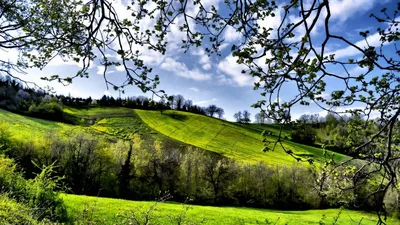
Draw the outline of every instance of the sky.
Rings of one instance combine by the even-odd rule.
[[[186,54],[178,47],[183,34],[177,31],[177,26],[173,26],[168,38],[170,45],[166,54],[162,55],[154,52],[144,52],[145,62],[154,69],[154,73],[159,75],[160,79],[159,89],[165,90],[168,95],[182,94],[186,99],[191,99],[193,103],[202,106],[214,104],[224,109],[226,120],[233,120],[233,114],[238,111],[247,110],[251,112],[252,118],[259,110],[251,108],[252,104],[263,98],[258,91],[253,91],[254,79],[248,75],[241,73],[242,68],[231,55],[229,46],[238,42],[241,36],[232,29],[227,29],[224,34],[225,40],[221,56],[208,56],[202,47],[190,49]],[[331,0],[330,4],[332,15],[330,24],[332,33],[345,37],[361,46],[366,44],[359,35],[359,31],[370,30],[371,34],[369,38],[370,44],[379,43],[376,34],[377,22],[368,16],[373,12],[377,12],[384,7],[390,8],[397,7],[397,1],[383,0]],[[71,85],[65,86],[55,82],[40,81],[40,77],[56,74],[63,76],[70,76],[79,70],[79,66],[73,62],[65,61],[60,58],[55,58],[44,70],[34,69],[26,70],[26,74],[17,75],[25,80],[34,82],[41,86],[52,86],[57,93],[79,97],[86,97],[99,98],[105,94],[117,97],[119,92],[107,89],[102,74],[103,67],[97,62],[88,70],[90,79],[82,78],[75,80]],[[357,52],[341,43],[337,42],[330,44],[329,52],[335,53],[337,57],[357,57]],[[316,113],[323,115],[322,110],[312,103],[309,107],[296,106],[291,110],[292,117],[296,118],[303,114]],[[276,17],[266,21],[261,21],[265,27],[277,28],[283,11],[276,11]],[[127,87],[122,97],[143,95],[151,97],[150,93],[144,94],[137,87]],[[110,70],[108,76],[115,80],[124,79],[124,74],[118,67]],[[124,7],[125,2],[116,1],[114,5],[121,17],[128,17]],[[13,60],[17,55],[13,52],[0,50],[0,58]],[[282,101],[293,96],[292,88],[289,84],[281,97]],[[206,6],[214,5],[222,6],[224,0],[202,0]],[[321,95],[328,97],[330,91],[341,86],[333,81],[328,84],[328,90]],[[320,23],[313,34],[316,39],[323,37],[323,27]],[[149,26],[153,21],[145,21],[144,26]],[[360,68],[354,68],[354,72],[359,72]]]

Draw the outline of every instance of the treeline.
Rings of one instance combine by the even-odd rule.
[[[192,100],[186,99],[181,95],[174,95],[156,101],[151,98],[143,96],[135,96],[123,98],[116,98],[104,95],[102,98],[98,99],[76,97],[53,94],[40,89],[33,89],[25,87],[22,83],[8,77],[0,79],[0,108],[14,112],[41,118],[58,121],[71,122],[75,121],[69,115],[65,115],[63,111],[63,106],[68,106],[80,108],[86,108],[92,106],[125,107],[136,109],[159,110],[167,110],[171,109],[205,115],[222,119],[224,115],[224,110],[216,105],[210,105],[207,107],[203,107],[193,104]]]
[[[162,98],[158,101],[155,101],[151,98],[143,96],[120,98],[115,99],[114,97],[104,95],[101,99],[93,101],[91,104],[93,105],[106,106],[117,106],[138,109],[161,110],[173,110],[184,111],[208,116],[213,117],[217,116],[218,118],[222,119],[224,114],[224,110],[217,106],[212,104],[207,107],[203,107],[193,104],[193,101],[189,99],[185,99],[183,95],[177,94],[179,95],[172,95],[167,98]]]
[[[62,137],[50,132],[41,142],[17,142],[11,139],[7,131],[3,128],[0,139],[0,151],[17,161],[23,170],[25,178],[33,178],[40,169],[35,165],[49,165],[56,163],[54,171],[57,176],[64,177],[63,183],[67,186],[70,193],[138,200],[152,200],[161,193],[169,193],[174,196],[173,200],[184,202],[188,197],[194,204],[241,206],[262,207],[280,209],[305,209],[344,206],[351,208],[373,210],[376,206],[374,200],[370,198],[365,201],[364,197],[378,184],[368,183],[343,192],[338,185],[354,185],[350,178],[353,173],[343,173],[340,183],[335,176],[326,176],[321,169],[297,164],[290,166],[268,166],[263,163],[241,163],[214,153],[192,148],[178,149],[160,141],[145,141],[137,134],[133,136],[131,140],[116,140],[112,142],[83,133],[68,134],[68,137]]]
[[[296,121],[291,124],[291,140],[300,143],[310,145],[319,144],[322,148],[345,154],[352,156],[362,154],[363,149],[358,149],[356,153],[354,149],[359,146],[368,141],[372,135],[376,133],[382,128],[378,120],[369,120],[368,122],[360,116],[345,116],[341,117],[330,112],[327,116],[321,117],[317,114],[308,115],[308,114],[303,115]],[[380,150],[380,146],[372,146],[378,150]],[[400,127],[400,122],[396,126]]]

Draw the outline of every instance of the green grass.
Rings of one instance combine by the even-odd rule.
[[[124,138],[133,133],[143,134],[145,138],[166,140],[172,142],[176,141],[194,146],[221,154],[228,157],[247,162],[263,161],[271,165],[285,164],[289,165],[297,161],[288,155],[278,146],[275,151],[261,152],[264,147],[261,141],[261,132],[266,129],[272,132],[273,136],[268,137],[270,141],[274,141],[276,136],[279,132],[279,125],[238,124],[190,113],[175,111],[164,111],[163,115],[159,111],[135,110],[118,107],[110,108],[98,107],[86,109],[78,109],[66,107],[65,112],[81,120],[86,121],[91,120],[90,124],[85,122],[80,125],[72,125],[28,117],[0,110],[0,123],[7,127],[15,139],[22,141],[33,140],[40,141],[49,133],[55,133],[63,135],[67,135],[74,131],[84,132],[96,135],[105,135],[120,138]],[[322,161],[324,157],[324,151],[318,148],[295,143],[285,140],[285,147],[291,150],[300,156],[312,158],[317,161]],[[346,156],[339,154],[335,154],[337,160],[342,160]],[[284,128],[282,136],[287,136],[290,132]]]
[[[82,109],[66,108],[65,111],[70,114],[82,120],[93,120],[95,124],[78,125],[74,125],[34,118],[13,113],[0,109],[0,124],[8,129],[14,139],[21,141],[29,141],[40,140],[50,133],[56,133],[62,136],[71,134],[71,132],[85,132],[94,135],[104,135],[118,137],[124,137],[128,134],[136,133],[137,132],[144,133],[150,130],[136,115],[132,109],[120,108],[92,108],[88,110]]]
[[[87,109],[79,109],[71,107],[64,107],[64,112],[69,114],[75,116],[86,119],[96,119],[100,118],[119,117],[128,117],[132,116],[133,112],[133,109],[126,108],[122,107],[91,107]]]
[[[185,217],[191,222],[186,224],[201,224],[200,221],[204,221],[203,224],[214,225],[224,224],[228,225],[247,224],[266,224],[266,220],[278,225],[295,225],[318,224],[325,215],[324,224],[333,224],[334,218],[338,216],[340,209],[313,210],[301,211],[285,211],[236,207],[223,207],[201,206],[186,205],[188,209]],[[150,201],[132,201],[115,199],[70,195],[62,195],[67,207],[69,215],[79,220],[90,217],[95,224],[116,224],[115,222],[122,219],[115,216],[119,214],[128,217],[134,212],[137,218],[142,218],[141,212],[147,211],[155,203]],[[174,217],[185,211],[185,206],[179,203],[170,202],[166,203],[159,203],[156,207],[152,217],[156,219],[150,224],[178,224],[172,222]],[[357,211],[343,210],[339,216],[338,225],[351,224],[357,224],[362,219],[362,225],[371,225],[376,224],[377,218],[375,214]],[[389,219],[388,224],[399,224],[393,219]]]
[[[241,124],[229,122],[191,113],[175,111],[164,111],[161,115],[160,111],[138,110],[134,110],[148,126],[165,135],[176,140],[208,150],[219,153],[225,156],[244,161],[252,162],[261,161],[274,165],[281,164],[291,164],[297,161],[285,153],[279,145],[274,151],[264,153],[262,150],[265,147],[261,141],[261,132],[265,129],[270,130],[273,135],[268,137],[271,142],[276,141],[276,136],[279,132],[279,125],[271,125]],[[284,147],[291,150],[295,153],[300,156],[313,158],[314,160],[321,161],[325,158],[323,149],[321,149],[288,141],[285,141]],[[335,154],[336,160],[343,160],[346,156],[339,154]],[[290,132],[284,128],[282,136],[287,136]]]
[[[68,134],[78,129],[84,129],[84,128],[63,123],[44,120],[16,114],[0,109],[0,124],[8,129],[14,139],[21,141],[39,141],[43,139],[47,133],[51,133]]]

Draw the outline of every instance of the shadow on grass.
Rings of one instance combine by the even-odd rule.
[[[175,120],[178,120],[183,122],[184,121],[188,120],[188,116],[186,115],[178,114],[174,113],[171,113],[167,114],[163,114]]]

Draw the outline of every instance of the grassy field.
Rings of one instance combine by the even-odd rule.
[[[166,136],[188,144],[219,153],[225,156],[249,162],[264,161],[270,164],[290,164],[296,161],[292,157],[284,153],[279,145],[274,151],[265,153],[261,151],[264,147],[261,141],[261,132],[265,129],[270,130],[273,135],[268,137],[270,141],[274,141],[279,131],[278,125],[271,125],[239,124],[216,119],[205,116],[185,112],[173,111],[164,111],[161,115],[160,111],[135,110],[142,120],[150,127]],[[322,149],[295,143],[289,141],[285,141],[285,148],[292,150],[297,155],[305,157],[309,157],[319,161],[324,159],[324,152]],[[337,160],[342,160],[346,156],[339,154],[335,154]],[[283,130],[283,137],[289,135],[288,130]]]
[[[234,225],[245,224],[266,224],[289,225],[324,224],[333,224],[333,222],[339,215],[337,225],[359,224],[362,219],[362,225],[371,225],[376,224],[377,218],[375,214],[355,211],[335,209],[319,210],[295,211],[285,211],[236,207],[221,207],[201,206],[185,205],[178,203],[160,203],[155,206],[154,212],[150,214],[153,219],[151,224],[177,224],[177,218],[184,213],[184,224],[206,224],[211,225],[230,224]],[[70,195],[62,195],[68,209],[69,214],[77,220],[84,220],[94,222],[94,224],[116,224],[124,218],[133,216],[137,219],[144,219],[144,213],[156,202],[142,201],[132,201],[115,199]],[[393,219],[389,219],[388,224],[399,224]],[[325,223],[318,223],[322,220]]]
[[[0,125],[8,129],[14,139],[21,141],[28,141],[42,140],[45,135],[49,133],[68,134],[75,131],[80,130],[88,130],[82,127],[75,126],[63,123],[50,121],[29,117],[16,114],[0,109]]]
[[[124,138],[133,133],[140,133],[153,139],[176,141],[219,153],[225,156],[243,161],[252,162],[263,161],[271,165],[284,164],[290,165],[296,160],[284,153],[279,146],[274,151],[262,153],[263,146],[261,140],[261,133],[265,128],[274,134],[268,138],[273,142],[279,131],[278,125],[237,124],[200,115],[175,111],[165,111],[162,115],[159,111],[137,110],[122,108],[100,108],[81,109],[65,108],[65,112],[77,118],[82,121],[81,125],[72,125],[28,117],[0,110],[0,123],[4,126],[8,127],[15,139],[23,141],[28,140],[41,140],[47,133],[69,134],[73,132],[85,132],[97,135],[105,135],[120,138]],[[307,157],[320,161],[324,159],[324,151],[318,148],[285,141],[285,147],[291,150],[300,156]],[[335,154],[337,161],[346,157],[342,155]],[[283,130],[283,137],[290,135],[287,130]]]
[[[14,138],[21,141],[42,139],[47,133],[56,133],[62,135],[68,135],[72,132],[84,132],[99,136],[103,135],[112,136],[120,138],[125,137],[126,135],[138,132],[143,133],[150,132],[150,130],[137,116],[132,109],[122,108],[92,108],[88,110],[80,109],[66,108],[65,111],[70,114],[82,120],[81,125],[74,125],[34,118],[13,113],[0,109],[0,124],[8,129]],[[92,121],[92,124],[86,124],[85,121]]]

